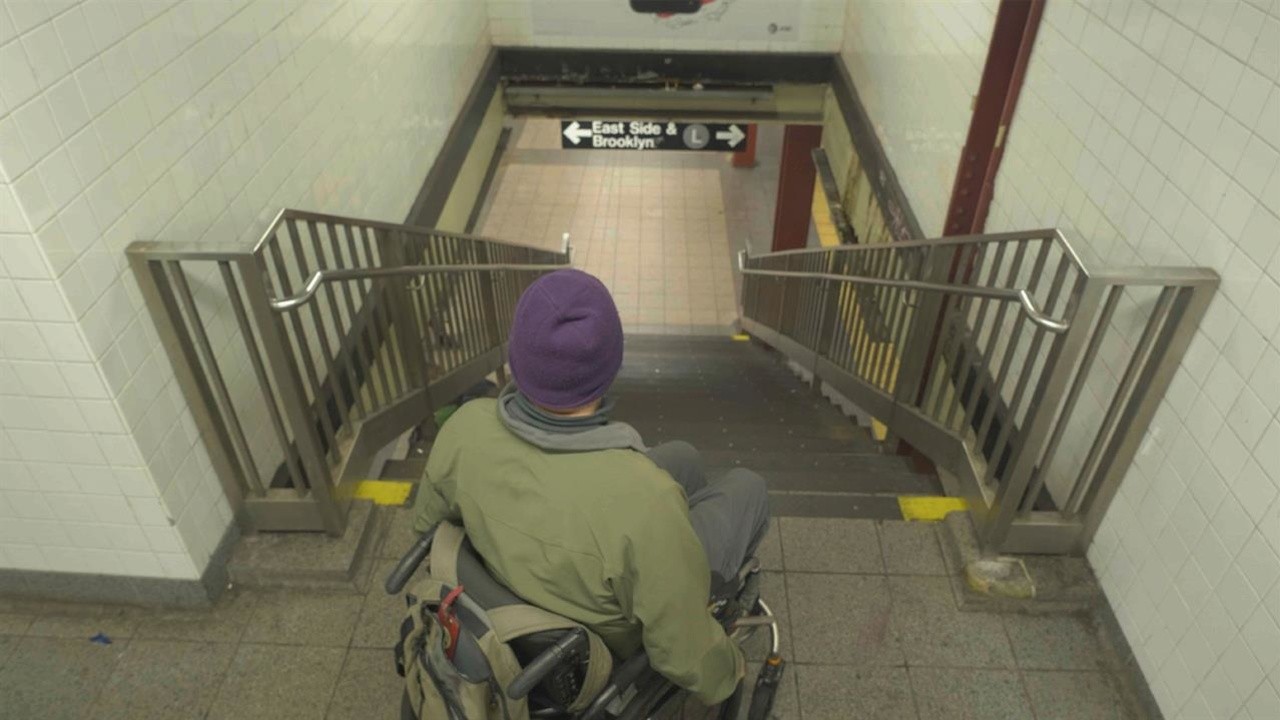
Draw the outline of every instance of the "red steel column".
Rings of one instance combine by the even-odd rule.
[[[752,168],[757,165],[756,156],[757,132],[757,125],[753,123],[747,125],[745,143],[742,149],[732,155],[732,166],[736,168]]]
[[[987,55],[966,141],[961,153],[944,228],[944,235],[963,235],[981,233],[984,229],[1004,145],[1044,9],[1044,0],[1001,0],[998,7]],[[957,250],[948,274],[950,282],[967,282],[973,274],[973,260],[964,268],[960,267],[960,254]],[[932,365],[943,322],[940,313],[925,365],[926,375]]]
[[[1044,7],[1044,0],[1000,0],[988,52],[967,138],[961,154],[944,229],[945,235],[962,235],[982,232],[990,205],[996,174],[1002,157],[1004,143],[1022,85]]]
[[[779,181],[772,248],[775,251],[804,248],[807,244],[816,171],[812,161],[812,151],[820,145],[822,133],[821,125],[789,125],[785,129],[781,155]]]

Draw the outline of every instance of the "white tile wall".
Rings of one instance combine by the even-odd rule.
[[[1181,2],[1052,0],[1047,7],[1009,136],[987,228],[993,231],[1055,226],[1109,264],[1202,264],[1223,273],[1224,282],[1088,555],[1166,717],[1255,720],[1280,717],[1280,315],[1280,3],[1273,0],[1196,0]]]
[[[784,4],[772,0],[714,0],[699,12],[706,17],[721,16],[723,21],[674,31],[666,27],[657,27],[650,16],[630,12],[626,0],[487,0],[493,44],[501,46],[544,46],[687,50],[838,52],[843,34],[843,16],[846,0],[788,0]],[[767,26],[780,20],[796,23],[791,33],[770,34]]]
[[[863,103],[926,236],[941,236],[961,148],[964,144],[995,17],[996,0],[848,0],[842,55]]]
[[[124,259],[123,248],[134,239],[252,241],[282,205],[396,221],[405,215],[490,46],[485,5],[464,0],[146,0],[26,0],[0,3],[0,402],[0,567],[185,578],[198,577],[232,515]]]

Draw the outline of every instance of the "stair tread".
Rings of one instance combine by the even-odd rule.
[[[866,495],[770,491],[770,513],[774,518],[783,517],[809,517],[875,519],[900,520],[902,516],[896,495],[870,494]]]
[[[769,470],[759,471],[772,491],[805,492],[814,492],[840,494],[883,494],[895,496],[905,494],[939,494],[941,489],[936,480],[924,475],[900,471],[887,471],[880,469],[868,468],[861,470],[838,471],[806,470]]]
[[[385,462],[380,474],[380,479],[393,479],[417,481],[421,479],[426,463],[425,457],[416,457],[418,458],[393,459]]]
[[[649,446],[676,439],[689,442],[700,450],[709,476],[715,477],[736,467],[746,467],[761,473],[769,483],[772,513],[776,516],[885,518],[901,518],[897,496],[904,494],[942,494],[940,483],[932,474],[918,472],[908,458],[883,453],[870,434],[825,399],[819,397],[785,365],[782,356],[758,344],[720,336],[628,335],[625,340],[624,364],[610,392],[616,403],[613,418],[634,425]],[[387,461],[380,475],[385,478],[416,480],[422,476],[424,457]]]

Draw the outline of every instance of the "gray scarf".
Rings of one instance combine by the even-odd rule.
[[[626,423],[610,422],[608,415],[614,404],[608,398],[597,412],[589,416],[571,418],[554,415],[539,408],[515,388],[514,384],[510,384],[500,392],[498,400],[498,413],[502,422],[513,434],[543,450],[562,452],[578,452],[611,449],[630,449],[642,452],[647,450],[638,432]]]

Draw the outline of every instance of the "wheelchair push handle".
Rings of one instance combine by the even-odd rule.
[[[576,653],[585,653],[588,646],[588,637],[584,628],[573,628],[526,666],[513,680],[506,690],[507,696],[514,700],[519,700],[527,696],[545,677],[568,657]]]
[[[434,526],[419,537],[406,553],[402,556],[386,579],[384,587],[387,594],[397,595],[403,590],[409,579],[427,556],[430,551],[436,530]]]

